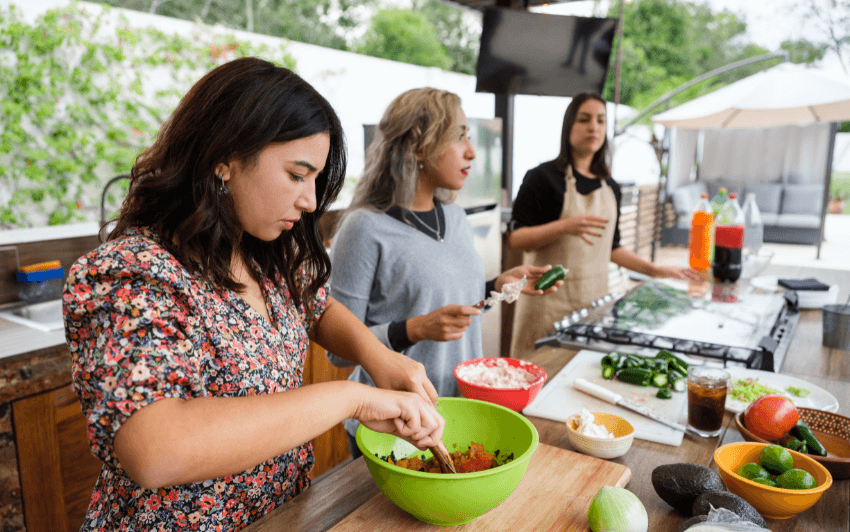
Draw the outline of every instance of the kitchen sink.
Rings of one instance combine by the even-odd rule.
[[[62,314],[62,299],[58,299],[43,302],[27,304],[19,306],[10,307],[0,310],[0,318],[39,330],[47,332],[62,329],[64,325]]]

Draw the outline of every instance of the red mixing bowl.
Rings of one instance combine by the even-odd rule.
[[[460,363],[454,369],[454,373],[463,397],[491,402],[511,409],[518,412],[522,410],[532,402],[539,392],[546,380],[547,375],[544,369],[530,362],[518,359],[497,357],[482,357]],[[486,386],[469,382],[458,376],[458,369],[462,367],[482,363],[489,368],[495,366],[499,360],[505,361],[509,366],[521,368],[537,378],[526,388],[507,388]]]

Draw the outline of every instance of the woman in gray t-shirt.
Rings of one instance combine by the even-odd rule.
[[[534,289],[534,283],[550,266],[522,266],[508,271],[486,284],[483,262],[474,248],[472,232],[463,209],[453,203],[455,194],[463,185],[476,154],[467,136],[468,124],[457,95],[430,87],[404,92],[391,103],[376,129],[376,135],[367,152],[365,170],[356,187],[353,200],[342,219],[331,248],[332,273],[331,294],[365,322],[384,344],[423,364],[440,397],[460,395],[452,370],[459,362],[483,356],[480,310],[472,306],[507,283],[528,277],[523,293],[541,295],[545,292]],[[360,456],[352,438],[359,423],[352,418],[345,421],[353,456]],[[370,377],[358,366],[349,379],[371,385]],[[328,352],[328,359],[338,367],[352,364]],[[554,292],[561,283],[546,292]]]

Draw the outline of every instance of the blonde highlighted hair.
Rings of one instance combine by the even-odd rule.
[[[375,131],[375,137],[367,151],[364,173],[357,183],[352,202],[345,214],[359,208],[367,208],[377,212],[385,212],[394,205],[404,208],[409,208],[414,199],[419,180],[421,162],[424,169],[433,168],[437,159],[456,139],[461,133],[461,126],[458,122],[460,99],[456,94],[432,88],[421,88],[408,91],[396,97],[389,105]],[[439,187],[435,192],[435,198],[442,203],[451,203],[455,198],[455,191]]]

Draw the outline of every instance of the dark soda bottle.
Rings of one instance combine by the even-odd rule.
[[[743,266],[742,255],[744,240],[744,217],[743,212],[737,200],[737,194],[731,193],[720,212],[715,229],[715,250],[712,271],[716,281],[721,282],[735,282],[740,278]]]

